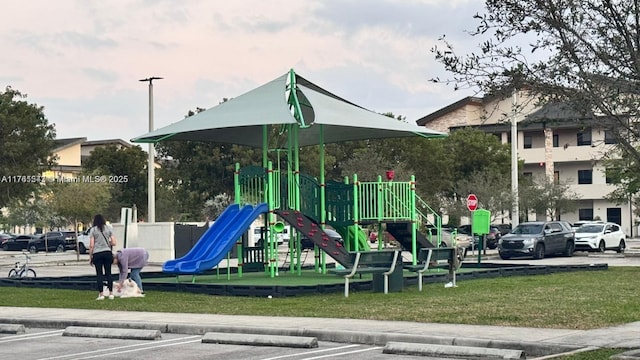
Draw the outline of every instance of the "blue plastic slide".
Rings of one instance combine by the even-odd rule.
[[[191,250],[183,257],[179,259],[167,261],[163,266],[163,271],[178,274],[198,274],[211,269],[218,265],[232,248],[236,242],[249,228],[252,222],[259,216],[264,213],[268,212],[268,206],[265,202],[256,206],[246,205],[240,209],[239,204],[234,204],[227,208],[223,213],[211,226]]]
[[[213,224],[208,228],[195,245],[191,248],[187,254],[180,258],[166,261],[163,265],[163,272],[173,272],[177,270],[177,264],[181,262],[197,259],[201,254],[206,252],[206,248],[210,247],[218,234],[221,232],[228,222],[229,219],[235,217],[240,208],[238,204],[233,204],[228,206]]]

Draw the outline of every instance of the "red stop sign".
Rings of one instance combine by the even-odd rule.
[[[467,207],[469,211],[475,211],[478,207],[478,199],[476,195],[474,194],[469,194],[466,200],[467,200]]]

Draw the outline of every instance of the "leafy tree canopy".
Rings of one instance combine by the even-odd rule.
[[[55,160],[51,155],[55,145],[55,130],[53,125],[49,124],[43,112],[43,108],[34,104],[30,104],[25,100],[26,96],[18,91],[8,87],[0,94],[0,155],[0,207],[6,206],[14,199],[25,201],[40,189],[40,184],[30,179],[35,179],[51,167]]]
[[[148,156],[139,146],[121,147],[114,145],[95,148],[83,165],[87,172],[114,180],[111,184],[111,200],[106,204],[100,204],[106,218],[115,219],[119,218],[121,208],[136,205],[139,215],[144,216],[147,212],[148,203],[147,198],[148,176],[147,172]]]
[[[453,44],[442,38],[442,44],[431,49],[436,58],[452,74],[452,78],[432,80],[455,84],[456,88],[473,88],[488,95],[502,96],[516,89],[526,90],[539,104],[562,104],[565,110],[559,116],[578,123],[595,124],[609,131],[618,141],[622,157],[631,159],[624,164],[634,169],[627,175],[637,178],[640,173],[640,152],[635,146],[640,137],[640,125],[637,120],[640,114],[640,95],[638,84],[640,80],[640,3],[634,0],[485,0],[486,11],[474,17],[479,23],[470,33],[479,41],[479,51],[466,54],[457,54]]]

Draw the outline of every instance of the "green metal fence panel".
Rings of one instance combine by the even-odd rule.
[[[413,194],[410,182],[365,182],[358,184],[359,200],[358,198],[359,210],[359,217],[360,221],[382,221],[405,220],[412,220],[412,215],[411,211]]]
[[[301,212],[317,221],[320,221],[320,187],[318,181],[312,176],[304,174],[299,174],[300,182],[300,210]]]
[[[335,226],[346,226],[354,224],[354,212],[353,208],[354,200],[354,192],[353,185],[334,181],[330,181],[326,183],[325,200],[325,207],[327,214],[327,222]]]

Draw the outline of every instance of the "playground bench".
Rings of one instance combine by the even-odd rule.
[[[429,270],[430,267],[440,267],[438,261],[447,260],[446,268],[447,267],[452,278],[453,285],[455,286],[455,272],[459,267],[459,262],[457,256],[457,248],[449,247],[441,247],[439,248],[420,248],[418,255],[418,259],[419,263],[415,265],[411,264],[403,264],[404,269],[418,273],[418,283],[419,291],[422,291],[423,279],[424,273]]]
[[[355,258],[352,267],[341,269],[331,269],[328,271],[339,276],[343,276],[345,280],[345,297],[349,297],[349,281],[355,274],[376,273],[382,273],[384,276],[384,294],[388,293],[388,276],[394,272],[400,254],[400,250],[382,250],[378,251],[365,251],[355,253]]]

